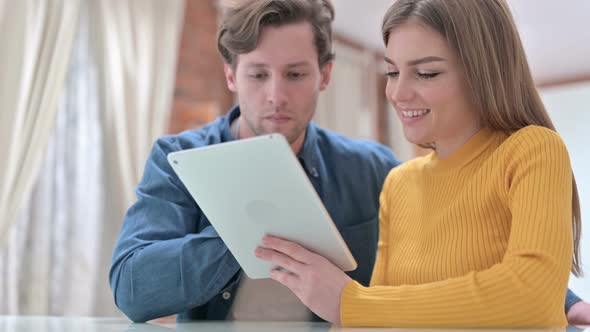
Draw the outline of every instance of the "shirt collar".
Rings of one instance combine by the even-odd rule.
[[[232,121],[236,119],[240,114],[240,110],[238,105],[236,105],[230,110],[226,116],[222,118],[221,123],[221,130],[222,142],[227,142],[235,140],[235,138],[231,132],[230,126]]]
[[[319,150],[317,146],[318,134],[316,125],[310,122],[307,127],[304,143],[297,157],[298,157],[310,175],[314,177],[318,177],[318,162]]]

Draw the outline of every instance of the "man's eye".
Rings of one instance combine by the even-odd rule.
[[[290,79],[299,79],[303,77],[304,75],[303,73],[293,72],[291,73],[289,73],[288,76]]]
[[[395,78],[395,77],[399,76],[399,72],[397,71],[389,71],[385,73],[386,76],[391,78]]]
[[[267,74],[263,73],[257,73],[249,75],[249,77],[254,78],[252,79],[257,79],[257,80],[266,78],[267,76]]]

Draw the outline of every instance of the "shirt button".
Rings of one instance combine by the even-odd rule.
[[[313,168],[311,168],[310,172],[313,177],[318,177],[318,175],[319,175],[317,170],[314,166]]]
[[[231,297],[231,293],[226,291],[227,292],[223,292],[222,297],[225,300],[229,300]]]

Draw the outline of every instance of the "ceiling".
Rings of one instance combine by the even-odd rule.
[[[517,24],[529,61],[536,82],[540,84],[590,78],[590,0],[508,0]],[[335,32],[346,37],[371,49],[382,50],[383,46],[380,29],[382,18],[387,9],[394,0],[334,0],[336,15],[334,26]]]

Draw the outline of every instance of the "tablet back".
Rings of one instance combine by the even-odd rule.
[[[271,264],[254,256],[255,248],[259,245],[264,234],[269,234],[297,242],[304,247],[325,257],[344,271],[350,271],[356,269],[357,264],[285,138],[279,133],[170,153],[167,159],[183,183],[245,272],[251,278],[268,278],[270,274]]]

